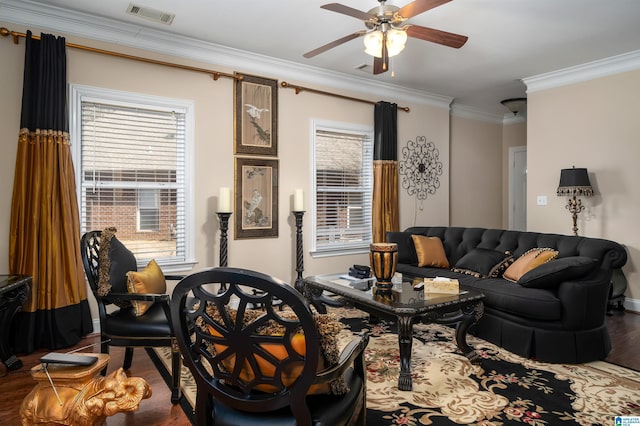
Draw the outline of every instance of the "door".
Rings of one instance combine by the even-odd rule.
[[[514,147],[509,149],[509,230],[526,231],[526,202],[527,182],[526,178],[527,170],[526,166],[527,162],[527,152],[526,146]]]

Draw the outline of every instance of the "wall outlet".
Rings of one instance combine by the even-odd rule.
[[[537,205],[547,205],[547,196],[545,195],[541,195],[537,196]]]

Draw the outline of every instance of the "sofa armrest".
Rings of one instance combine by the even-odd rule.
[[[573,330],[594,328],[603,324],[605,320],[606,310],[610,284],[611,275],[611,271],[599,270],[597,274],[594,274],[591,278],[573,281],[566,281],[561,283],[558,288],[558,297],[561,301],[563,309],[562,323],[565,328]]]

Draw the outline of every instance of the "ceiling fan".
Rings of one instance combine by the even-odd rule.
[[[450,0],[416,0],[400,8],[392,5],[386,5],[386,0],[378,0],[380,5],[366,12],[337,3],[323,4],[321,8],[354,17],[363,21],[368,30],[361,30],[338,39],[308,52],[302,55],[306,58],[310,58],[361,36],[365,37],[365,52],[374,56],[374,75],[386,72],[389,66],[389,58],[399,53],[404,47],[407,37],[412,37],[454,48],[461,48],[466,42],[469,37],[431,28],[404,23],[409,19],[419,14],[449,2]]]

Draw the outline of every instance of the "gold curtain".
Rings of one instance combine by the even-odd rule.
[[[386,242],[386,232],[399,230],[398,199],[398,168],[397,161],[391,160],[374,160],[374,183],[373,210],[374,214],[373,223],[373,242]]]
[[[387,232],[399,231],[398,171],[397,154],[397,104],[381,101],[376,103],[374,110],[374,147],[373,156],[374,176],[372,210],[372,243],[385,242]]]
[[[29,132],[26,128],[20,131],[15,173],[10,234],[10,268],[12,272],[33,276],[32,290],[29,298],[23,307],[23,312],[34,312],[38,310],[48,310],[77,303],[87,297],[80,252],[79,217],[75,186],[75,179],[67,133],[59,131],[41,131]],[[73,285],[49,286],[43,283],[69,283]]]
[[[9,238],[9,264],[11,273],[32,276],[31,292],[22,309],[16,316],[12,339],[15,352],[29,353],[39,348],[59,349],[73,345],[93,329],[87,297],[87,288],[80,256],[80,228],[74,171],[69,143],[68,122],[66,115],[66,55],[64,38],[43,34],[39,40],[34,40],[29,31],[26,38],[22,109],[14,181]]]

